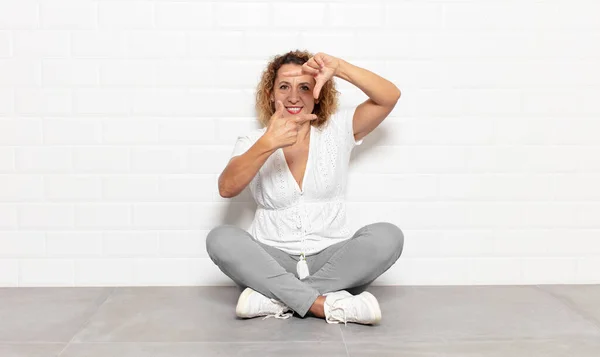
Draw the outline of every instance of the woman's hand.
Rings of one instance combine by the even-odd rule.
[[[301,70],[290,71],[282,73],[282,75],[289,76],[299,76],[307,74],[314,75],[316,82],[313,92],[314,99],[318,99],[321,90],[324,84],[334,76],[335,76],[340,65],[340,61],[338,58],[322,53],[317,53],[305,63],[302,66]]]
[[[297,140],[298,130],[304,122],[311,121],[317,119],[316,114],[300,114],[290,117],[283,117],[284,107],[282,101],[276,101],[276,110],[270,119],[269,124],[265,133],[263,136],[269,139],[268,141],[273,149],[281,148],[295,144]]]

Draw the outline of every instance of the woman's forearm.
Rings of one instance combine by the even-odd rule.
[[[347,81],[356,86],[362,91],[374,102],[382,106],[394,106],[400,97],[401,93],[399,89],[391,82],[380,76],[370,71],[352,64],[341,59],[339,59],[340,63],[335,75],[336,76]]]
[[[262,137],[243,154],[232,158],[219,177],[218,184],[219,194],[224,198],[231,198],[236,196],[242,192],[252,180],[266,161],[275,150],[270,142]]]

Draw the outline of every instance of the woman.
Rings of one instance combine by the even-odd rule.
[[[258,316],[288,318],[295,312],[302,317],[308,314],[325,319],[328,323],[351,322],[376,325],[381,319],[381,311],[376,298],[367,291],[354,295],[344,289],[361,291],[394,264],[402,252],[404,238],[401,230],[393,224],[384,222],[367,225],[352,234],[346,225],[345,194],[349,160],[352,149],[387,117],[400,97],[400,90],[389,81],[371,72],[324,53],[311,54],[304,51],[292,51],[273,58],[263,73],[257,90],[256,109],[263,127],[238,138],[230,161],[219,177],[219,192],[222,197],[234,197],[248,186],[257,204],[254,220],[247,231],[232,225],[220,225],[209,232],[206,243],[209,255],[215,264],[238,285],[246,288],[240,295],[236,309],[237,317],[249,318]],[[333,76],[346,80],[360,89],[370,98],[354,109],[338,111],[337,93]]]

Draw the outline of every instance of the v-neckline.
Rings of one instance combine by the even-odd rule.
[[[312,148],[314,137],[313,125],[310,125],[310,132],[308,150],[306,166],[303,173],[302,178],[302,188],[298,183],[295,178],[287,162],[283,148],[281,148],[281,156],[283,160],[283,164],[285,165],[287,173],[292,180],[297,191],[301,194],[303,194],[306,181],[306,178],[310,165]]]

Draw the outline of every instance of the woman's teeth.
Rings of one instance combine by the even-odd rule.
[[[298,114],[301,110],[303,108],[299,107],[286,107],[287,111],[291,114]]]

